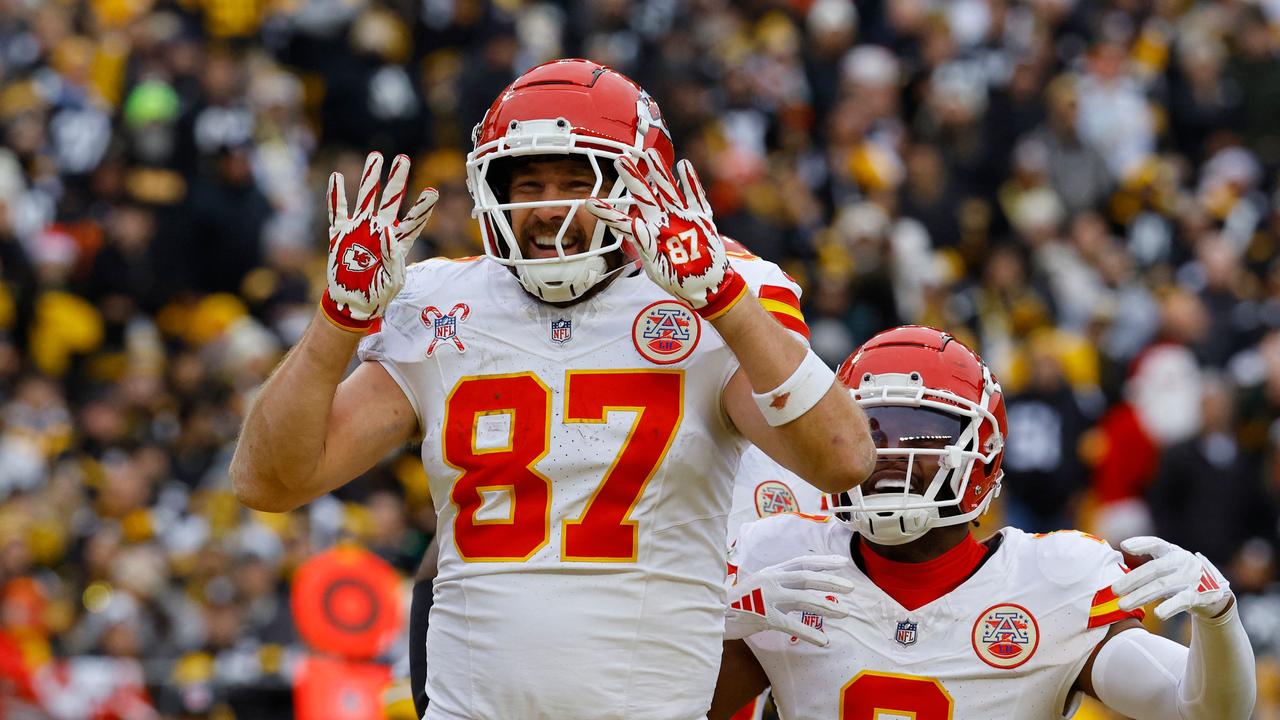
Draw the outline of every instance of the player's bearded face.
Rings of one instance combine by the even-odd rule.
[[[555,240],[568,214],[573,213],[561,242],[565,255],[573,255],[588,249],[589,242],[598,220],[582,205],[575,209],[560,204],[546,207],[512,209],[510,220],[522,256],[530,259],[557,257]],[[523,164],[512,171],[510,197],[511,202],[527,202],[583,199],[590,197],[596,181],[595,172],[585,160],[578,158],[563,158]],[[611,181],[606,178],[604,192]]]

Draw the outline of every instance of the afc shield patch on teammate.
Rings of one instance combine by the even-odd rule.
[[[633,342],[636,349],[644,358],[655,364],[664,365],[680,362],[690,355],[700,339],[701,329],[700,320],[688,306],[673,300],[662,300],[649,305],[638,314],[633,324]]]
[[[972,629],[972,645],[979,658],[988,665],[1000,669],[1011,669],[1020,666],[1032,657],[1038,647],[1039,635],[1038,625],[1032,614],[1024,607],[1009,602],[993,606],[982,613],[976,620]]]
[[[779,480],[767,480],[756,487],[754,496],[757,513],[761,518],[777,514],[798,512],[800,508],[793,492],[789,486]]]

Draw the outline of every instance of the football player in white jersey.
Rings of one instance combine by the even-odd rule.
[[[745,524],[762,518],[784,513],[817,513],[827,507],[823,493],[789,471],[757,448],[751,446],[745,452],[735,479],[731,510],[728,523],[728,547],[733,549],[741,529]],[[758,720],[762,717],[768,694],[767,689],[744,705],[732,716],[732,720]],[[737,570],[730,565],[729,570],[731,577]]]
[[[804,616],[802,621],[823,631],[830,644],[823,648],[772,629],[727,643],[711,718],[726,718],[769,682],[783,718],[857,720],[1054,719],[1072,716],[1084,694],[1127,716],[1140,719],[1229,720],[1248,718],[1255,699],[1254,659],[1226,579],[1204,558],[1154,537],[1133,538],[1120,543],[1124,556],[1099,539],[1071,530],[1034,536],[1007,526],[980,543],[969,528],[999,492],[1006,421],[1000,387],[977,355],[949,335],[927,327],[900,327],[875,336],[841,366],[839,375],[868,414],[879,454],[875,471],[857,491],[835,495],[832,517],[781,515],[746,525],[732,554],[740,584],[761,589],[752,579],[761,569],[798,558],[832,564],[831,574],[853,586],[851,591],[830,596],[852,612],[843,617]],[[1159,618],[1189,611],[1192,629],[1190,648],[1146,631],[1141,623],[1143,605],[1156,600]],[[767,583],[762,598],[730,593],[731,608],[762,607],[774,613]]]
[[[825,492],[852,488],[870,472],[875,457],[864,415],[806,343],[797,286],[769,261],[730,252],[714,226],[705,193],[688,161],[678,163],[653,99],[621,74],[583,59],[546,63],[522,75],[498,97],[476,129],[467,175],[487,255],[475,260],[428,259],[406,269],[403,261],[437,197],[425,190],[404,220],[396,220],[409,168],[403,155],[393,162],[384,192],[378,194],[382,157],[369,156],[350,216],[342,177],[331,177],[329,275],[320,316],[260,391],[247,415],[230,472],[242,503],[268,512],[292,509],[347,482],[403,443],[418,439],[438,511],[439,561],[427,635],[427,718],[701,718],[711,703],[723,628],[724,539],[733,474],[749,441]],[[356,346],[362,363],[343,380]]]

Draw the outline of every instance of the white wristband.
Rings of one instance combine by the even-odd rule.
[[[788,379],[772,390],[764,393],[752,393],[753,398],[769,425],[776,427],[789,423],[809,411],[826,393],[835,381],[835,373],[809,348],[805,357]]]

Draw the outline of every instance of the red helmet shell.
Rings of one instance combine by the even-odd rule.
[[[635,147],[638,153],[655,147],[669,167],[675,163],[673,144],[657,104],[638,84],[615,70],[585,59],[562,59],[541,64],[523,74],[503,91],[488,110],[473,139],[477,147],[501,138],[515,122],[537,119],[565,118],[577,134],[595,137]]]
[[[995,378],[976,353],[947,333],[927,326],[902,326],[879,333],[870,339],[840,365],[836,376],[845,386],[856,391],[867,375],[918,373],[923,387],[960,397],[986,409],[995,417],[995,426],[985,421],[979,426],[977,450],[985,454],[996,448],[1000,449],[990,463],[976,463],[960,501],[960,510],[967,512],[975,509],[1000,481],[1004,442],[1008,429],[1006,412],[1001,389]]]

